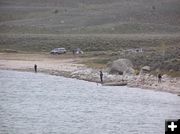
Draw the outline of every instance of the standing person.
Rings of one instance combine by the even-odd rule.
[[[34,68],[35,73],[37,73],[37,65],[35,63]]]
[[[103,74],[101,70],[100,72],[100,78],[102,84],[103,82]]]
[[[73,55],[75,55],[75,50],[73,48]]]
[[[159,72],[158,77],[158,83],[161,83],[162,76]]]

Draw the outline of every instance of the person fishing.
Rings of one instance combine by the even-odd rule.
[[[102,84],[103,82],[103,74],[101,70],[100,72],[100,80]]]
[[[37,65],[35,63],[34,68],[35,73],[37,73]]]
[[[159,72],[158,77],[158,83],[161,83],[162,76]]]

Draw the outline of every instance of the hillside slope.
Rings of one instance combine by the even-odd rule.
[[[0,29],[1,33],[28,33],[45,34],[52,33],[54,34],[69,33],[124,33],[180,33],[180,1],[178,0],[124,0],[0,0]]]

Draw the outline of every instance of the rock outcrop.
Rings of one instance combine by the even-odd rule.
[[[151,69],[150,66],[145,66],[141,68],[140,75],[148,73],[150,73]]]
[[[114,61],[113,60],[112,64],[109,65],[109,73],[112,74],[121,74],[119,75],[128,74],[134,74],[135,71],[134,71],[132,62],[130,60],[126,59],[119,59]]]

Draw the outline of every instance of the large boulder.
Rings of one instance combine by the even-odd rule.
[[[109,66],[109,73],[112,74],[121,74],[119,75],[126,74],[134,74],[135,71],[134,71],[132,62],[130,60],[126,59],[120,59],[113,61]]]
[[[142,67],[142,70],[146,71],[150,71],[150,66],[146,66]]]

